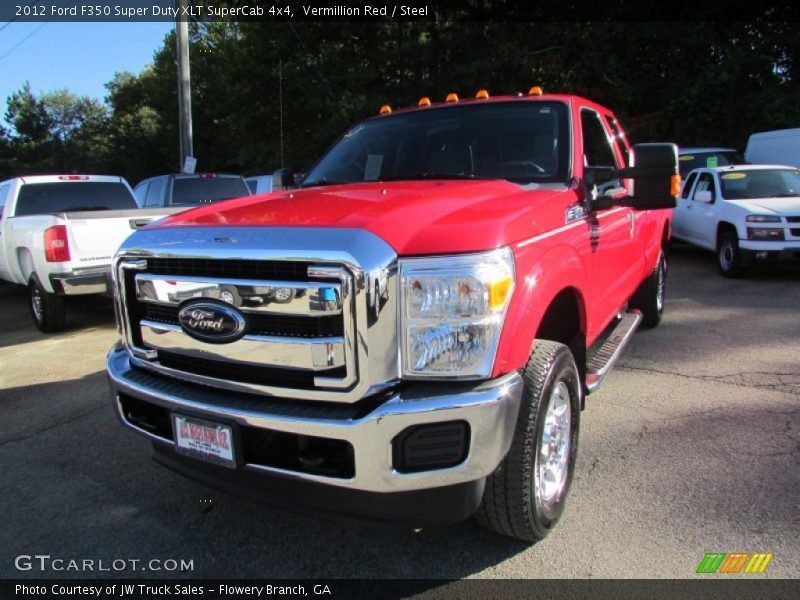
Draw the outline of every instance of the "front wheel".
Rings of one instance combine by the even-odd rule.
[[[480,522],[493,531],[522,540],[535,542],[547,536],[562,515],[574,470],[577,445],[582,388],[578,371],[572,354],[567,346],[551,341],[537,340],[523,373],[523,395],[516,427],[510,450],[495,472],[487,478],[483,499],[477,515]]]
[[[723,234],[720,239],[717,252],[718,264],[718,271],[724,276],[730,278],[735,278],[740,276],[742,272],[740,253],[738,241],[738,236],[734,233],[729,231]]]
[[[29,281],[29,304],[34,323],[39,330],[46,333],[58,332],[64,328],[66,319],[66,310],[63,298],[54,294],[48,292],[44,289],[35,274]]]

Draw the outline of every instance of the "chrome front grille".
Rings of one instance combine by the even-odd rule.
[[[319,248],[308,248],[301,259],[295,246],[327,236],[281,232],[288,245],[285,259],[277,249],[265,251],[262,237],[271,231],[250,229],[226,238],[170,240],[168,231],[141,231],[131,236],[115,259],[117,305],[126,346],[136,365],[191,382],[240,391],[290,398],[352,402],[396,383],[398,376],[396,337],[396,257],[384,243],[369,233],[337,230],[338,242],[361,249],[360,257],[338,254],[333,261]],[[199,338],[181,324],[180,311],[201,301],[234,306],[246,322],[237,339],[221,343]],[[235,257],[207,255],[210,249],[230,252]],[[220,239],[245,246],[213,245]],[[169,252],[159,252],[165,245]]]

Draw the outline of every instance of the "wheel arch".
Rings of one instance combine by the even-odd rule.
[[[717,225],[716,236],[715,240],[716,240],[715,246],[718,250],[719,248],[721,238],[724,233],[731,232],[738,236],[738,233],[735,225],[729,222],[730,221],[720,220]]]

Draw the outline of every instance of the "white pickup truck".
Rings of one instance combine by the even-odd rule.
[[[745,266],[758,263],[782,261],[800,263],[800,170],[789,166],[767,165],[734,165],[722,167],[696,169],[689,174],[674,210],[672,228],[673,237],[716,252],[720,274],[728,277],[735,277],[741,274]]]
[[[65,327],[65,296],[84,294],[107,294],[111,289],[109,282],[111,260],[119,246],[132,232],[153,220],[182,210],[178,208],[140,210],[128,184],[122,177],[89,175],[46,175],[21,177],[0,182],[0,279],[29,287],[31,313],[35,324],[42,332],[55,332]]]

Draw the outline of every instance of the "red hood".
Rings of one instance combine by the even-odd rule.
[[[370,231],[383,239],[402,255],[466,252],[492,248],[535,235],[543,230],[542,212],[537,209],[549,198],[566,190],[543,190],[525,191],[517,185],[503,181],[460,181],[428,181],[378,182],[312,188],[237,199],[206,206],[170,217],[152,227],[231,226],[264,226],[362,228]]]

